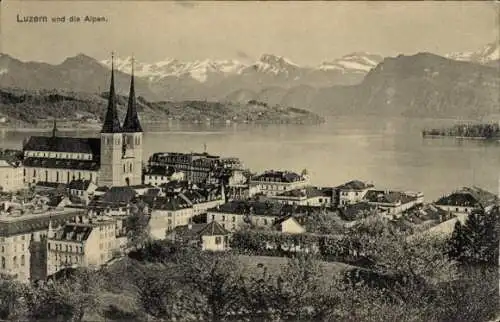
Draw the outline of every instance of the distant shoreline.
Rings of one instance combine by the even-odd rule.
[[[305,125],[307,126],[323,124],[327,122],[324,120],[296,121],[279,121],[239,122],[235,121],[225,122],[198,122],[175,120],[171,120],[147,122],[141,122],[144,127],[173,124],[199,126],[213,126],[236,125]],[[77,125],[65,125],[64,122],[57,122],[57,130],[61,132],[88,131],[96,130],[97,131],[101,129],[102,123],[80,123]],[[0,131],[19,132],[52,132],[52,124],[45,126],[41,125],[37,126],[32,124],[27,126],[4,126],[0,125]]]

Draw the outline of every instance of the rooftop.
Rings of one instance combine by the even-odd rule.
[[[277,203],[265,202],[254,201],[234,200],[215,208],[209,210],[215,212],[232,214],[245,215],[267,216],[276,217],[282,215],[283,205]]]
[[[229,235],[230,232],[223,228],[220,224],[215,221],[213,221],[207,224],[193,224],[189,225],[179,226],[174,229],[175,234],[182,238],[191,239],[197,238],[203,236],[220,236]]]
[[[359,191],[371,188],[375,187],[373,186],[375,185],[367,183],[357,180],[353,180],[341,185],[336,187],[338,188],[336,189],[343,190]]]
[[[55,152],[80,153],[91,154],[95,156],[100,155],[100,147],[101,143],[99,138],[85,138],[63,137],[37,136],[31,136],[23,147],[23,151],[32,151]]]
[[[435,203],[436,205],[451,206],[474,207],[480,207],[484,208],[492,205],[496,203],[498,199],[496,195],[480,188],[476,187],[469,188],[465,187],[459,190],[441,198]]]
[[[371,190],[369,190],[363,198],[369,202],[378,203],[394,204],[398,203],[405,204],[417,200],[417,197],[409,195],[403,192],[395,191]]]
[[[23,160],[23,165],[27,167],[55,168],[64,169],[85,170],[92,171],[96,171],[100,169],[100,164],[98,160],[86,160],[64,159],[49,158],[39,157],[28,157]]]
[[[305,180],[304,179],[301,175],[300,175],[294,172],[286,171],[281,171],[269,170],[252,178],[252,181],[260,181],[283,182],[288,183]]]

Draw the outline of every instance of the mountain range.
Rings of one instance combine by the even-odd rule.
[[[428,53],[420,53],[408,56],[385,57],[375,54],[357,52],[313,66],[301,66],[284,57],[265,53],[256,62],[244,62],[236,60],[219,60],[185,61],[169,59],[154,63],[135,62],[136,92],[149,101],[167,100],[172,101],[201,100],[245,103],[252,100],[274,105],[304,108],[323,113],[383,113],[419,116],[471,116],[498,112],[498,77],[499,43],[492,43],[476,51],[449,54],[444,57]],[[101,93],[108,88],[110,60],[100,61],[83,54],[68,58],[59,65],[35,62],[23,62],[5,54],[0,54],[0,87],[12,87],[33,90],[59,89],[91,93]],[[119,93],[127,95],[132,59],[128,58],[115,58],[116,84]]]

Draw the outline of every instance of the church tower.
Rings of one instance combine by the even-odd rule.
[[[137,111],[135,91],[134,80],[134,61],[132,60],[131,80],[127,111],[122,130],[123,131],[124,149],[124,170],[125,168],[124,179],[126,185],[137,185],[142,184],[142,172],[143,150],[143,131],[139,119]]]
[[[119,186],[123,185],[122,177],[122,151],[123,147],[122,136],[122,131],[118,117],[117,106],[114,83],[114,69],[113,54],[112,59],[111,77],[108,104],[106,114],[100,136],[101,141],[100,154],[100,164],[99,185],[111,187],[112,186]]]

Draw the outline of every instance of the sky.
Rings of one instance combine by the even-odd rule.
[[[361,51],[390,56],[415,53],[425,51],[443,55],[450,52],[476,50],[499,39],[499,5],[492,2],[375,2],[230,2],[130,1],[25,1],[3,0],[1,10],[1,36],[0,51],[24,61],[41,61],[58,64],[68,57],[83,53],[101,60],[108,59],[113,50],[119,58],[134,55],[138,61],[154,62],[172,58],[183,60],[224,59],[255,60],[265,53],[285,56],[293,62],[303,65],[315,65],[354,52]],[[53,23],[49,20],[54,16],[76,16],[83,17],[87,15],[107,17],[105,22],[87,23]],[[48,16],[49,23],[17,23],[18,15],[22,21],[26,16]]]

